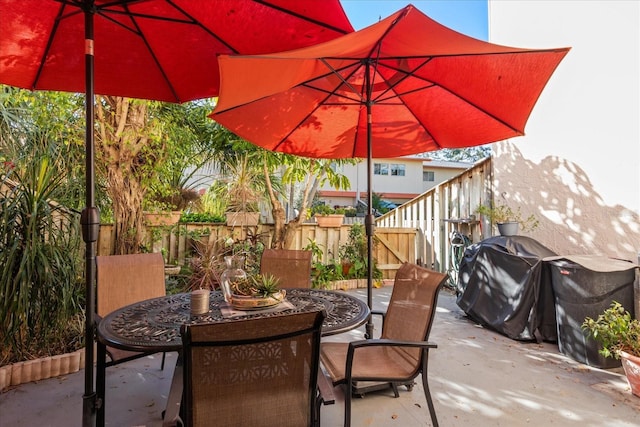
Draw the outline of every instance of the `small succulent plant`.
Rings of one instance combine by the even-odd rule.
[[[248,277],[245,279],[231,283],[232,291],[235,294],[245,296],[253,296],[265,298],[272,296],[279,291],[279,279],[271,275],[265,275],[260,274]]]

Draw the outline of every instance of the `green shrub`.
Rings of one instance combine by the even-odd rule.
[[[190,213],[183,212],[180,219],[180,223],[226,223],[226,218],[224,215],[205,213],[192,212]]]
[[[84,284],[82,277],[79,224],[78,216],[53,201],[63,191],[65,174],[60,173],[61,169],[54,156],[34,152],[17,163],[16,167],[2,174],[0,182],[0,294],[0,365],[28,359],[77,349],[81,346],[84,316],[82,307]]]

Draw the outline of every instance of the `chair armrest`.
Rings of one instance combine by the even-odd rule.
[[[432,348],[437,348],[437,344],[433,342],[427,341],[405,341],[386,339],[369,339],[365,340],[353,341],[349,343],[349,349],[348,351],[352,353],[355,349],[360,347],[379,346],[400,346],[409,347]]]

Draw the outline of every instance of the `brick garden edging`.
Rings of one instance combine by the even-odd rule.
[[[0,367],[0,391],[3,391],[10,386],[14,386],[25,383],[47,379],[76,372],[84,368],[85,352],[85,348],[73,352],[60,355],[56,355],[7,365]]]

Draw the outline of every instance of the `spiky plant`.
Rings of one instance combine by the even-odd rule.
[[[267,298],[276,294],[279,290],[278,286],[279,282],[279,279],[271,275],[265,275],[259,274],[257,275],[248,277],[242,280],[238,280],[231,283],[232,292],[237,295],[258,297],[263,298]]]

